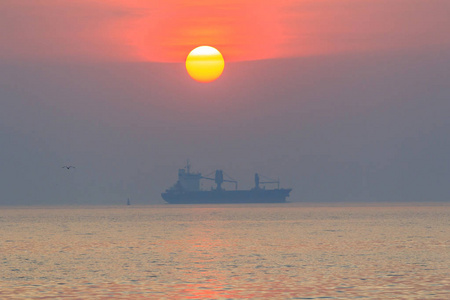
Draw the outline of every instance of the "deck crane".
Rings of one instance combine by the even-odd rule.
[[[201,178],[204,179],[211,180],[215,181],[216,185],[217,185],[216,190],[222,190],[222,186],[221,186],[223,182],[228,182],[233,183],[235,184],[235,188],[237,191],[238,187],[238,183],[236,180],[232,180],[224,179],[224,172],[221,170],[216,170],[215,172],[215,176],[214,178],[202,176]]]
[[[280,189],[280,182],[278,178],[278,180],[274,180],[269,178],[266,178],[270,181],[260,181],[260,177],[257,172],[256,174],[255,172],[255,189],[260,189],[259,184],[272,184],[276,183],[277,185],[277,189]]]

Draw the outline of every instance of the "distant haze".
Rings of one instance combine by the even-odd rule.
[[[244,43],[235,42],[224,46],[231,56],[220,79],[210,84],[197,83],[188,77],[179,54],[196,40],[183,40],[181,49],[152,42],[152,33],[147,31],[148,44],[163,52],[165,46],[173,55],[169,60],[156,54],[137,55],[136,44],[128,44],[111,30],[107,30],[110,44],[96,38],[110,21],[123,16],[124,8],[132,15],[147,13],[142,7],[128,7],[120,1],[113,1],[116,10],[95,10],[94,5],[105,8],[101,1],[80,1],[75,11],[82,10],[87,16],[83,24],[66,6],[59,4],[49,9],[44,5],[19,0],[1,2],[0,12],[8,12],[8,18],[0,18],[0,169],[0,205],[84,204],[124,203],[128,197],[135,203],[162,203],[160,193],[176,181],[177,171],[190,158],[193,169],[205,174],[220,168],[239,181],[241,188],[251,188],[254,172],[280,179],[283,187],[293,187],[289,201],[450,201],[450,23],[443,15],[449,5],[445,1],[318,1],[291,1],[282,4],[296,9],[286,22],[270,20],[285,29],[286,39],[275,42],[273,50],[253,57]],[[298,27],[307,12],[325,10],[340,2],[349,10],[339,10],[343,20],[358,20],[367,27],[341,23],[338,31],[332,20],[313,21],[304,36]],[[21,17],[34,15],[51,14],[55,23],[46,24],[43,18]],[[377,19],[362,18],[361,10],[375,12]],[[122,33],[134,27],[110,26]],[[319,42],[301,44],[301,36]],[[63,165],[75,165],[76,169],[62,169]],[[407,18],[407,11],[420,18]],[[64,9],[68,17],[61,17],[60,9]],[[175,0],[168,4],[180,7]],[[55,4],[51,0],[38,3]],[[69,27],[56,26],[67,22]]]

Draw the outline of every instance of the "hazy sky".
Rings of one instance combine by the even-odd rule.
[[[385,201],[448,201],[450,197],[450,53],[450,2],[446,0],[322,0],[238,1],[36,0],[1,0],[0,5],[0,204],[124,203],[128,196],[138,203],[162,203],[159,194],[176,181],[177,170],[189,158],[195,170],[207,173],[221,167],[240,182],[240,188],[250,188],[254,171],[281,179],[283,186],[293,188],[290,201],[380,200]],[[184,69],[184,60],[190,50],[199,45],[213,45],[223,53],[226,63],[223,75],[215,82],[203,84],[191,80]],[[62,170],[64,164],[76,165],[76,170]]]

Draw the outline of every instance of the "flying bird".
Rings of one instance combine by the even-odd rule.
[[[68,170],[72,168],[76,168],[73,166],[65,166],[61,167],[64,168]]]

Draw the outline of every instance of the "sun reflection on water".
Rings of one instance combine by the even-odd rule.
[[[335,299],[365,297],[384,299],[412,298],[444,299],[450,288],[446,266],[450,260],[448,249],[450,245],[446,233],[449,227],[450,207],[308,207],[296,204],[275,206],[168,206],[97,209],[93,208],[79,209],[72,208],[43,210],[23,209],[8,209],[0,211],[2,241],[0,243],[1,281],[0,298],[35,298],[68,297],[98,299],[112,298],[125,299],[176,299],[321,298]]]

